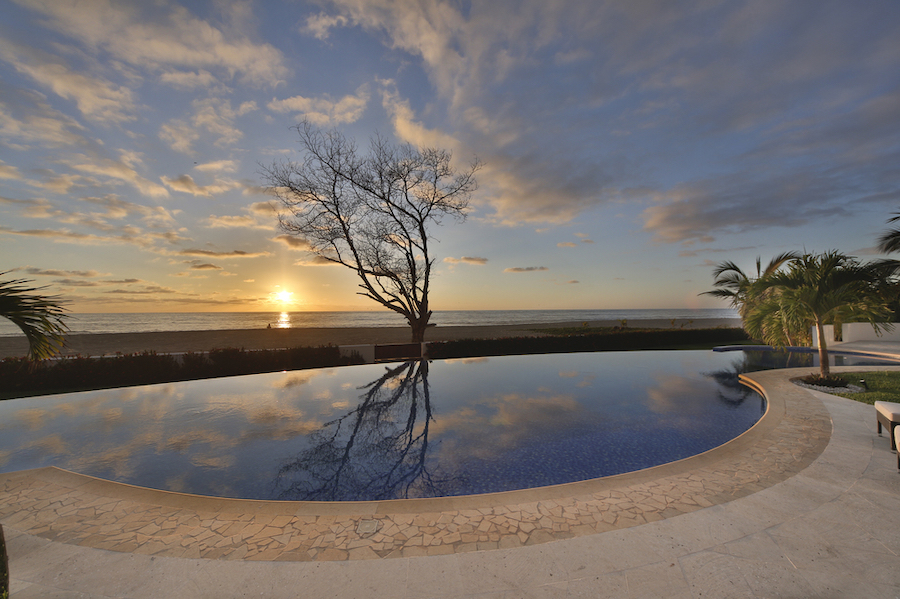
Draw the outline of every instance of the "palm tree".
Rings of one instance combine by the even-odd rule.
[[[0,316],[8,318],[22,330],[29,343],[29,359],[38,360],[51,357],[59,352],[65,344],[64,337],[68,330],[64,321],[67,316],[65,308],[60,305],[55,297],[47,297],[33,293],[41,289],[28,286],[29,281],[21,278],[7,281],[0,281]],[[0,276],[7,274],[8,272],[0,272]]]
[[[900,250],[900,229],[897,228],[893,228],[882,234],[882,235],[878,240],[878,249],[883,253],[891,253]],[[886,222],[890,223],[897,222],[900,218],[900,212],[898,212]]]
[[[769,302],[776,301],[775,293],[768,291],[760,286],[759,282],[772,275],[784,264],[799,257],[796,252],[784,252],[771,259],[763,270],[760,256],[756,258],[756,277],[752,278],[732,261],[726,261],[719,264],[713,271],[715,289],[700,294],[727,299],[740,314],[745,330],[747,329],[747,316],[754,307],[762,302]],[[792,329],[785,333],[786,345],[793,345]]]
[[[884,295],[885,271],[882,264],[862,264],[855,259],[835,251],[820,254],[806,254],[791,261],[788,270],[775,272],[759,280],[758,287],[771,293],[779,301],[761,302],[747,313],[748,333],[761,333],[765,342],[773,342],[774,337],[764,325],[777,304],[781,317],[795,326],[816,327],[819,341],[820,372],[823,379],[830,376],[827,343],[824,334],[824,325],[829,323],[852,322],[869,322],[876,331],[891,329],[893,325],[887,321],[891,314]]]

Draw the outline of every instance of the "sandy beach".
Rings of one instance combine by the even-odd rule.
[[[405,343],[411,339],[408,327],[378,327],[374,328],[308,328],[192,331],[100,334],[74,334],[69,336],[63,355],[98,356],[152,351],[160,353],[197,352],[225,348],[262,349],[275,349],[306,346]],[[426,334],[426,341],[441,341],[472,338],[498,338],[528,336],[543,336],[542,329],[560,327],[582,327],[582,321],[547,324],[529,324],[498,326],[463,326],[431,327]],[[25,337],[0,337],[0,358],[24,356],[28,351]],[[705,319],[689,321],[675,321],[674,328],[739,327],[741,322],[736,319]],[[668,320],[642,320],[630,323],[630,328],[673,328],[673,323]],[[619,321],[590,321],[591,328],[619,326]]]

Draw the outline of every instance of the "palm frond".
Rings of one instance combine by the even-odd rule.
[[[68,315],[66,309],[62,306],[57,297],[35,294],[43,287],[30,287],[26,279],[16,279],[7,281],[0,281],[0,315],[8,319],[21,329],[29,343],[29,358],[35,360],[48,358],[58,353],[65,345],[65,336],[68,331],[65,321]],[[5,275],[8,271],[0,274]]]

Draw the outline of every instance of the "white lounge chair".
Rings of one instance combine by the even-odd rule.
[[[900,425],[900,403],[891,402],[875,401],[877,433],[880,437],[882,430],[882,426],[887,427],[891,444],[891,450],[898,452],[898,469],[900,469]]]
[[[875,405],[877,421],[877,432],[880,437],[882,430],[882,425],[889,429],[891,443],[891,449],[895,450],[897,446],[894,439],[894,430],[900,423],[900,403],[879,401],[875,401]]]

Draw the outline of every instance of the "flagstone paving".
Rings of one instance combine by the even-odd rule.
[[[753,429],[721,447],[692,458],[635,473],[545,488],[469,497],[350,503],[252,501],[202,497],[151,490],[92,478],[54,468],[0,474],[0,523],[9,530],[61,543],[127,553],[167,557],[227,560],[289,561],[341,561],[441,555],[521,547],[633,527],[678,516],[745,497],[792,477],[813,462],[828,444],[831,428],[830,414],[815,396],[768,373],[755,373],[751,376],[770,392],[767,413]]]

